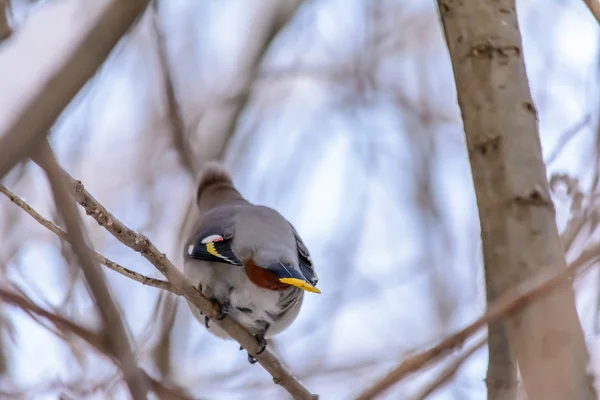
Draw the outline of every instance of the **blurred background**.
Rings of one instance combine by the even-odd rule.
[[[51,142],[63,167],[128,226],[146,235],[180,267],[179,236],[203,161],[221,158],[234,175],[235,183],[250,201],[276,208],[295,225],[311,252],[320,278],[321,295],[307,294],[301,314],[292,327],[272,341],[273,349],[296,376],[323,399],[352,399],[412,352],[426,348],[470,322],[485,310],[478,216],[452,72],[434,0],[236,0],[224,1],[168,0],[150,8],[62,115],[51,134]],[[554,191],[559,227],[563,231],[574,213],[594,204],[600,149],[598,126],[600,64],[598,25],[581,0],[518,1],[528,76],[538,111],[543,150]],[[251,366],[236,344],[212,337],[195,321],[183,299],[143,286],[105,268],[105,274],[127,322],[140,364],[146,371],[200,399],[284,399],[288,396],[259,365]],[[18,309],[0,304],[0,398],[58,399],[126,399],[128,393],[114,365],[71,336],[60,336]],[[0,199],[0,283],[21,289],[37,303],[93,328],[99,321],[69,248],[4,197]],[[485,399],[486,346],[470,355],[450,380],[428,395],[428,399]],[[41,170],[30,162],[16,167],[2,182],[45,216],[57,222],[49,187]],[[163,278],[145,259],[119,243],[90,219],[85,220],[94,249],[127,267],[152,277]],[[586,335],[592,342],[597,334],[600,274],[595,270],[576,281],[578,309]],[[442,362],[410,376],[381,397],[388,399],[417,399],[432,380],[462,352],[458,350]],[[10,18],[15,34],[43,9],[61,1],[12,0]],[[568,259],[595,237],[596,217],[588,220]],[[85,2],[73,2],[69,19],[86,18]],[[54,23],[52,18],[38,18],[39,34]],[[37,64],[44,55],[31,52],[26,63]],[[14,75],[28,65],[12,65]]]

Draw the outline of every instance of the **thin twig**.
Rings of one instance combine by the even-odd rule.
[[[463,343],[470,337],[488,324],[517,311],[550,292],[554,289],[570,280],[583,266],[589,266],[590,262],[600,258],[600,243],[599,243],[585,251],[566,268],[550,275],[536,276],[523,282],[505,293],[490,305],[487,312],[466,327],[454,334],[447,337],[433,347],[406,360],[367,390],[357,397],[357,400],[365,400],[372,399],[384,392],[409,374],[427,365]]]
[[[68,192],[67,183],[61,169],[56,160],[48,142],[44,140],[39,147],[39,152],[36,156],[40,165],[45,171],[51,187],[56,205],[67,227],[67,235],[78,260],[87,283],[103,322],[103,331],[108,340],[110,353],[118,359],[130,392],[134,400],[142,400],[147,398],[148,387],[139,370],[131,349],[130,343],[120,310],[112,297],[100,266],[86,242],[86,236],[82,226],[82,221],[75,204]]]
[[[47,134],[58,117],[83,86],[94,74],[121,38],[126,33],[146,7],[149,0],[115,0],[103,7],[88,28],[84,32],[75,34],[72,42],[64,44],[65,48],[55,49],[60,52],[66,49],[67,54],[60,65],[55,65],[40,78],[41,84],[25,107],[18,111],[9,127],[0,131],[0,180],[18,162],[29,155],[40,139]]]
[[[247,106],[250,98],[252,86],[254,82],[259,76],[259,68],[273,41],[293,17],[303,2],[300,0],[290,0],[285,4],[273,3],[276,9],[271,11],[273,14],[270,20],[261,22],[267,27],[266,33],[263,37],[255,36],[251,39],[256,41],[253,47],[251,43],[247,47],[251,49],[254,47],[254,53],[249,55],[248,66],[246,71],[241,74],[245,76],[242,86],[235,98],[235,100],[232,104],[232,110],[231,115],[224,125],[224,139],[217,158],[223,160],[230,143],[239,125],[241,115]]]
[[[235,340],[265,368],[273,377],[273,381],[284,388],[296,399],[315,399],[314,395],[303,386],[268,349],[257,355],[262,349],[256,338],[229,316],[221,320],[215,319],[220,313],[219,304],[214,304],[196,288],[185,277],[164,254],[157,249],[148,238],[130,229],[114,216],[87,191],[81,181],[75,180],[64,171],[64,175],[70,182],[71,194],[75,199],[96,222],[110,233],[123,244],[139,253],[164,275],[171,284],[191,303],[198,307],[202,313],[212,319],[214,323]]]
[[[463,364],[478,350],[486,344],[488,338],[484,337],[470,346],[470,348],[465,351],[452,361],[451,365],[447,366],[436,378],[436,379],[426,386],[415,398],[420,400],[424,400],[452,378]]]
[[[136,281],[144,285],[164,290],[179,295],[179,291],[167,281],[151,278],[129,269],[107,258],[94,250],[93,255],[96,260],[110,269],[126,277]],[[69,238],[66,232],[61,228],[49,220],[45,218],[26,202],[0,183],[0,193],[4,194],[8,199],[23,210],[44,227],[65,241],[69,242]]]

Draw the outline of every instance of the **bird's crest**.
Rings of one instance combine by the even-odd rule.
[[[206,188],[212,185],[219,184],[224,184],[233,185],[232,178],[230,174],[223,165],[219,163],[214,161],[209,162],[205,163],[199,182],[196,197],[197,200],[199,200],[202,193]]]

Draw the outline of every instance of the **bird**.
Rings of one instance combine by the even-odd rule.
[[[302,305],[305,292],[321,293],[317,287],[318,279],[309,251],[294,226],[277,211],[269,207],[253,204],[244,198],[234,185],[232,176],[224,166],[217,162],[207,162],[202,170],[196,192],[195,220],[190,222],[191,230],[183,245],[184,274],[206,297],[220,305],[221,313],[219,320],[229,315],[251,333],[262,347],[258,354],[263,352],[267,345],[267,340],[287,329],[297,317]],[[211,334],[224,339],[230,339],[228,335],[215,324],[211,323],[195,305],[188,303],[194,317],[203,324]],[[248,361],[252,364],[256,363],[256,359],[248,353]]]

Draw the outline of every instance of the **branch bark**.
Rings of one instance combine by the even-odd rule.
[[[146,399],[148,389],[145,381],[139,371],[130,344],[120,311],[111,295],[100,266],[86,242],[86,235],[82,228],[82,222],[76,206],[68,192],[64,175],[56,160],[48,142],[44,141],[39,148],[39,152],[35,157],[39,160],[39,164],[45,171],[51,186],[56,205],[67,227],[67,236],[80,265],[95,303],[103,322],[103,333],[107,336],[110,353],[119,361],[132,398],[136,400]]]
[[[358,396],[356,400],[370,400],[383,393],[395,384],[411,373],[430,364],[451,350],[459,346],[485,326],[498,320],[503,317],[516,312],[544,297],[567,284],[571,285],[573,275],[585,273],[592,263],[597,263],[600,259],[600,242],[581,253],[579,257],[572,261],[567,268],[556,271],[545,270],[510,289],[498,297],[496,301],[489,306],[486,313],[464,328],[456,333],[447,337],[431,348],[415,355],[406,360],[371,387]],[[555,399],[552,395],[549,399]]]
[[[146,8],[148,0],[114,0],[103,7],[88,29],[80,34],[75,34],[71,43],[60,43],[61,47],[55,51],[71,50],[60,65],[50,66],[43,71],[35,71],[42,74],[42,78],[32,77],[42,82],[25,106],[20,110],[8,127],[0,129],[0,180],[19,161],[29,155],[39,139],[47,134],[58,117],[82,87],[93,75],[109,55],[113,48]]]
[[[515,284],[541,272],[562,270],[566,264],[555,220],[555,211],[549,192],[538,133],[536,110],[531,97],[523,57],[515,0],[501,0],[493,2],[437,0],[456,81],[458,100],[462,115],[480,217],[487,288],[491,293],[503,293]],[[596,399],[592,380],[587,371],[588,356],[575,305],[573,289],[566,282],[543,300],[532,304],[504,322],[511,348],[518,361],[523,383],[530,399]]]

